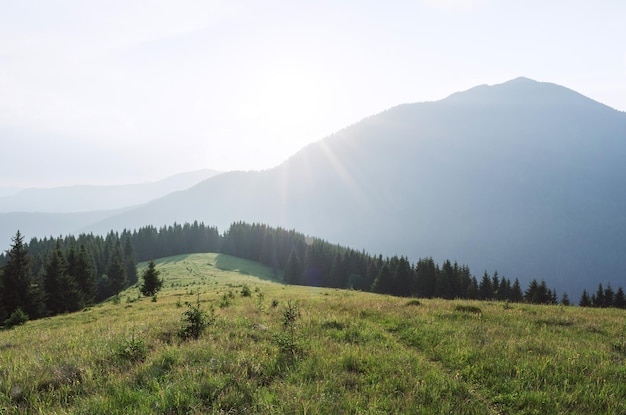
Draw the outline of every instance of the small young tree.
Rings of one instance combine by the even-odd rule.
[[[141,291],[144,296],[152,296],[158,292],[161,289],[163,282],[159,277],[160,271],[157,270],[155,264],[153,260],[151,260],[148,265],[148,268],[143,272],[142,276],[143,280],[143,284],[141,287]]]

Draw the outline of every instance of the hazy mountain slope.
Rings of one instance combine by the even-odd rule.
[[[26,212],[6,213],[0,213],[0,251],[8,250],[11,245],[11,239],[16,233],[19,230],[26,239],[27,243],[32,238],[55,237],[72,234],[77,235],[79,230],[92,223],[102,221],[103,219],[112,215],[120,213],[120,209],[115,211],[88,212],[74,213],[30,213]]]
[[[198,220],[224,227],[236,220],[257,221],[287,227],[375,253],[408,255],[412,260],[429,255],[440,261],[447,257],[469,265],[475,274],[496,269],[502,274],[526,282],[531,278],[546,278],[551,285],[576,297],[582,288],[595,288],[598,282],[624,283],[626,264],[626,162],[626,115],[560,86],[520,78],[497,86],[480,86],[436,102],[401,105],[367,119],[306,148],[275,169],[262,172],[228,173],[208,180],[184,192],[178,192],[100,223],[95,230]]]
[[[176,175],[156,182],[125,185],[99,186],[84,185],[50,188],[33,188],[25,189],[11,195],[0,197],[0,212],[37,212],[58,213],[100,211],[123,208],[144,203],[175,191],[186,189],[219,173],[211,170],[206,169]]]

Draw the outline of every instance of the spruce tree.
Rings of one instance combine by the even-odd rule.
[[[569,297],[567,293],[565,291],[561,297],[560,304],[564,306],[568,306],[571,305]]]
[[[68,274],[74,278],[78,284],[83,295],[85,304],[91,304],[95,302],[97,294],[97,284],[95,267],[84,245],[81,244],[78,252],[72,247],[68,253],[67,257],[68,267]]]
[[[600,283],[597,290],[596,294],[592,297],[592,306],[595,307],[605,307],[604,289],[603,288],[602,284]]]
[[[614,302],[614,307],[622,309],[626,308],[626,299],[622,287],[620,286],[617,291],[615,295]]]
[[[21,234],[18,230],[16,236],[12,239],[13,243],[10,250],[6,251],[7,260],[3,268],[2,277],[2,281],[3,289],[2,294],[4,305],[4,310],[7,315],[11,315],[17,308],[21,308],[31,319],[39,318],[45,315],[45,300],[43,296],[43,288],[39,282],[32,274],[32,259],[27,250]]]
[[[493,298],[492,280],[489,277],[487,271],[485,271],[483,277],[480,282],[478,291],[479,295],[479,299],[483,300],[487,300]]]
[[[152,296],[158,292],[161,289],[163,282],[159,277],[160,273],[156,268],[156,266],[153,260],[150,260],[147,268],[142,275],[143,283],[141,287],[141,291],[144,296]]]
[[[604,291],[604,307],[613,307],[614,305],[614,300],[615,294],[610,284],[611,283],[609,283]]]
[[[129,234],[126,238],[124,248],[124,262],[126,266],[126,272],[129,286],[138,282],[138,277],[136,267],[137,265],[133,248]],[[193,252],[188,249],[186,253]]]
[[[74,277],[68,274],[68,270],[67,263],[62,253],[60,241],[57,241],[55,249],[50,254],[45,267],[44,283],[46,294],[46,305],[49,312],[54,315],[59,313],[76,311],[82,308],[84,304],[82,293]]]
[[[300,261],[296,252],[295,249],[292,249],[286,264],[284,275],[284,282],[288,284],[293,284],[295,285],[300,284],[302,271],[301,268]]]
[[[585,290],[583,290],[581,297],[579,301],[579,306],[582,307],[590,307],[591,305],[592,304],[587,291]]]
[[[521,285],[518,279],[516,278],[511,289],[510,299],[511,301],[519,303],[523,301],[523,293],[521,289]]]

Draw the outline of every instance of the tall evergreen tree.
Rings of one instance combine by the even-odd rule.
[[[587,290],[583,290],[581,297],[578,304],[579,304],[580,307],[590,307],[592,304],[588,294]]]
[[[605,307],[604,289],[601,283],[600,283],[596,292],[592,297],[592,306],[595,307]]]
[[[617,291],[615,295],[614,302],[614,307],[622,309],[626,308],[626,299],[622,287],[620,286]]]
[[[153,260],[150,260],[147,268],[142,275],[143,283],[141,287],[141,291],[144,296],[153,296],[161,289],[163,282],[159,277],[160,273],[161,272],[156,269],[156,265]]]
[[[68,253],[67,257],[68,267],[68,274],[75,279],[83,295],[84,301],[86,305],[94,303],[97,295],[97,284],[95,268],[93,262],[89,256],[87,250],[83,244],[81,244],[77,253],[73,246]]]
[[[483,277],[480,282],[478,290],[479,294],[479,299],[484,300],[493,299],[493,294],[492,281],[489,277],[487,271],[485,271]]]
[[[417,295],[421,297],[430,298],[434,297],[437,283],[437,277],[439,270],[433,259],[429,257],[430,258],[420,258],[416,266],[416,283],[415,281]]]
[[[58,240],[55,248],[50,254],[45,267],[44,283],[46,294],[46,305],[49,312],[54,315],[59,313],[76,311],[82,308],[84,304],[82,293],[75,279],[68,274],[68,270],[67,263],[62,252],[60,240]]]
[[[609,283],[604,291],[604,306],[607,307],[613,307],[614,305],[614,300],[615,294],[610,284],[611,283]]]
[[[135,257],[134,250],[131,241],[130,235],[125,233],[126,235],[124,249],[124,261],[126,268],[126,272],[128,281],[128,285],[133,285],[138,282],[138,277],[136,268],[137,264]],[[188,249],[187,253],[193,252],[193,249]]]
[[[288,259],[284,274],[284,279],[285,283],[295,285],[300,284],[301,280],[302,271],[299,258],[295,250],[293,247]]]
[[[2,272],[2,282],[3,288],[2,295],[4,303],[5,313],[10,316],[17,308],[21,308],[31,319],[42,317],[45,313],[45,300],[43,296],[43,288],[37,279],[33,276],[31,268],[31,258],[26,248],[21,233],[17,231],[16,236],[12,239],[13,243],[10,250],[6,251],[7,259]]]
[[[518,279],[516,278],[511,289],[511,293],[509,297],[511,301],[519,303],[523,301],[523,293],[521,289],[521,285]]]
[[[569,297],[567,293],[565,291],[561,297],[560,304],[564,306],[568,306],[571,305]]]

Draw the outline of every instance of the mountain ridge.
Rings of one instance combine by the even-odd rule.
[[[150,203],[135,212],[126,212],[98,224],[98,230],[133,226],[133,216],[163,223],[203,220],[224,230],[230,223],[241,220],[291,228],[359,249],[391,255],[405,254],[412,258],[432,256],[438,261],[448,257],[469,265],[475,273],[494,269],[525,282],[534,277],[555,281],[559,290],[572,285],[590,287],[584,275],[601,266],[607,274],[603,281],[617,281],[619,270],[626,266],[613,250],[626,246],[622,233],[626,226],[620,212],[626,205],[626,199],[614,190],[625,186],[626,168],[622,160],[626,159],[626,115],[559,85],[519,78],[502,84],[473,88],[438,101],[400,105],[369,117],[299,151],[279,166],[260,172],[233,172],[202,182],[187,191]],[[579,257],[585,250],[593,259],[582,267]],[[599,242],[595,247],[585,242],[585,237]],[[600,276],[589,276],[594,284]]]
[[[591,289],[599,282],[618,286],[626,265],[626,217],[626,196],[616,190],[626,187],[626,114],[558,85],[519,77],[503,84],[478,86],[437,101],[399,105],[365,119],[307,146],[273,169],[248,172],[228,172],[204,181],[184,191],[177,192],[82,227],[80,231],[95,232],[136,228],[150,224],[157,226],[199,220],[225,231],[231,223],[243,220],[288,228],[372,253],[407,255],[411,258],[432,257],[439,263],[448,258],[468,265],[475,274],[495,270],[526,285],[531,278],[543,278],[575,299],[583,288]]]

